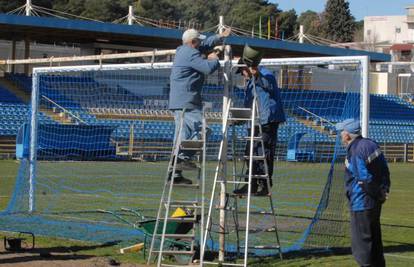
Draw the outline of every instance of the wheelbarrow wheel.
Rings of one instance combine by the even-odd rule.
[[[193,256],[189,255],[174,255],[175,261],[178,263],[176,264],[184,265],[188,265],[192,263],[192,260]]]
[[[197,252],[198,254],[197,247],[196,250],[195,255],[189,255],[177,254],[173,255],[176,262],[181,265],[188,265],[192,263],[194,258],[197,257]],[[181,246],[176,246],[172,249],[175,250],[185,250],[185,247]]]

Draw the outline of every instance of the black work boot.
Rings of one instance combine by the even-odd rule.
[[[182,175],[181,171],[176,171],[174,179],[174,184],[192,184],[192,182],[191,180],[184,177]],[[168,181],[171,181],[172,172],[169,172]]]
[[[239,195],[247,195],[248,191],[248,185],[246,184],[240,188],[237,189],[233,191],[234,194]],[[257,185],[256,183],[252,183],[251,194],[256,194],[257,189]]]

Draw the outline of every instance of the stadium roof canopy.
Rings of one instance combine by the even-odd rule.
[[[102,43],[163,49],[172,49],[178,46],[181,42],[182,31],[175,29],[157,28],[147,27],[136,25],[128,25],[78,20],[70,20],[53,18],[0,14],[0,38],[8,40],[23,40],[28,37],[31,41],[46,43],[62,42],[75,43]],[[298,57],[321,56],[347,56],[366,55],[370,56],[371,61],[390,61],[390,55],[357,50],[338,48],[284,41],[280,41],[236,36],[232,36],[228,38],[227,43],[232,45],[234,54],[239,56],[245,43],[264,50],[266,57]]]

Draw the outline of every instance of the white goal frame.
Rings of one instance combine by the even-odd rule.
[[[172,62],[164,62],[160,63],[146,63],[124,64],[90,65],[55,67],[39,67],[33,69],[32,78],[32,83],[30,133],[29,174],[29,212],[35,212],[35,197],[34,199],[37,159],[37,145],[39,101],[39,77],[43,74],[54,73],[73,72],[96,71],[103,70],[107,71],[116,70],[129,70],[152,69],[163,69],[172,67]],[[363,137],[368,137],[369,113],[369,89],[368,85],[369,79],[369,56],[345,56],[343,57],[320,57],[298,58],[263,59],[262,63],[266,65],[282,66],[295,65],[303,66],[305,65],[356,64],[360,65],[361,78],[360,101],[360,117]],[[238,60],[220,61],[221,68],[224,67],[226,62],[236,66]],[[224,73],[225,79],[231,78],[231,68],[224,68],[230,73]],[[228,91],[224,90],[223,97],[228,97]]]

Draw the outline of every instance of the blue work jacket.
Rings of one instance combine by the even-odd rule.
[[[286,119],[283,107],[283,103],[281,97],[280,91],[277,85],[275,77],[269,70],[263,67],[259,67],[259,76],[254,78],[253,77],[248,80],[246,84],[245,96],[244,101],[244,106],[251,108],[252,106],[254,94],[253,93],[255,84],[256,93],[258,98],[261,125],[265,125],[272,122],[285,122]]]
[[[366,138],[358,137],[347,146],[347,154],[345,162],[345,180],[346,194],[352,211],[361,211],[371,209],[380,204],[385,200],[385,193],[390,191],[390,175],[387,163],[385,158],[377,143],[370,139]]]
[[[176,49],[176,53],[171,72],[170,79],[169,108],[173,110],[180,109],[202,109],[202,100],[201,93],[205,75],[211,74],[219,68],[219,60],[217,59],[212,60],[204,59],[202,53],[206,52],[222,42],[223,38],[218,35],[214,35],[202,41],[200,47],[196,49],[184,44],[180,46]]]

